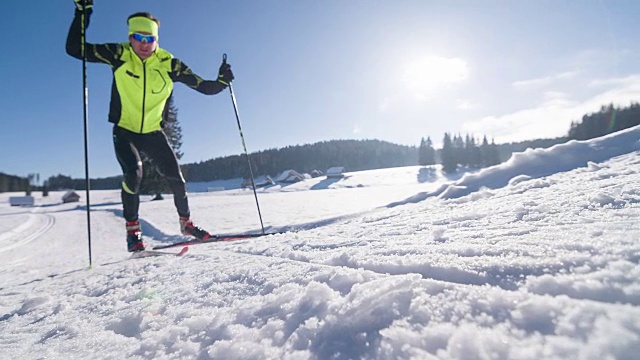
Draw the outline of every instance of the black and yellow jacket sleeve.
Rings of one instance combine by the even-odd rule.
[[[129,43],[86,44],[86,58],[88,62],[103,63],[107,64],[112,68],[113,78],[109,116],[109,121],[127,130],[138,133],[147,133],[160,130],[166,113],[169,98],[172,94],[174,82],[180,82],[204,94],[211,95],[216,94],[225,89],[226,85],[217,81],[205,80],[191,71],[188,66],[167,51],[158,47],[154,54],[143,61],[137,56]],[[78,59],[82,59],[82,12],[76,11],[74,18],[69,30],[66,45],[66,50],[69,55]],[[91,11],[90,9],[84,23],[88,28]]]

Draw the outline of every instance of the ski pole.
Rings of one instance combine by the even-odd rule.
[[[81,33],[82,41],[82,63],[83,71],[82,69],[83,83],[83,103],[84,125],[84,143],[85,171],[86,193],[86,210],[87,222],[88,242],[89,264],[89,268],[92,268],[92,257],[91,234],[90,200],[89,162],[88,151],[88,98],[87,75],[86,36],[87,6],[87,1],[83,0],[82,23],[82,29]]]
[[[232,84],[229,82],[229,88],[234,109],[238,127],[243,147],[247,158],[250,175],[252,187],[256,203],[258,213],[261,225],[262,233],[265,234],[265,231],[262,218],[258,200],[252,167],[249,154],[246,146],[240,121],[237,103],[233,90]],[[223,64],[226,64],[227,55],[226,52],[223,56]]]

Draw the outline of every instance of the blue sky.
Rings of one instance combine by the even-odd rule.
[[[640,46],[638,42],[640,4],[634,1],[548,1],[300,0],[222,1],[196,0],[181,2],[168,0],[97,0],[87,40],[98,43],[127,41],[126,17],[136,11],[150,11],[161,20],[160,44],[205,78],[215,78],[223,53],[227,53],[236,77],[234,88],[249,152],[334,139],[379,139],[401,144],[418,145],[421,137],[429,136],[439,144],[445,131],[486,135],[502,142],[566,135],[571,122],[609,102],[625,105],[640,98]],[[22,176],[38,172],[42,180],[56,174],[84,178],[83,128],[81,63],[65,54],[64,44],[73,13],[73,0],[39,1],[28,7],[17,1],[5,3],[0,14],[1,71],[0,106],[3,116],[0,138],[0,172]],[[177,83],[174,94],[183,136],[184,164],[243,152],[229,92],[207,97]],[[111,145],[111,124],[106,122],[112,73],[107,65],[88,64],[90,177],[116,176],[120,171]]]

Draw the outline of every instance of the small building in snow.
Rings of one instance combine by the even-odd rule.
[[[80,197],[76,192],[72,191],[69,191],[63,195],[62,199],[63,203],[78,202],[80,198]]]
[[[32,196],[13,196],[9,198],[10,205],[13,206],[33,206],[34,204],[34,197]]]
[[[311,170],[310,176],[313,178],[315,178],[323,175],[322,171],[315,169],[312,172]]]
[[[287,170],[283,172],[277,177],[276,182],[283,183],[294,183],[305,180],[305,178],[306,177],[294,170]]]
[[[327,178],[340,178],[344,177],[344,174],[345,168],[341,166],[337,167],[332,167],[327,170],[326,173]]]
[[[271,186],[276,184],[274,180],[268,175],[267,175],[264,180],[259,182],[254,185],[257,187],[264,187]]]
[[[273,179],[269,176],[267,175],[264,180],[255,182],[255,184],[254,184],[256,188],[265,187],[271,186],[276,184]],[[250,178],[244,178],[240,188],[247,188],[251,189],[252,187],[252,183]]]

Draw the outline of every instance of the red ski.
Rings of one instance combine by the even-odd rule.
[[[167,255],[174,256],[182,256],[186,254],[189,249],[189,247],[188,246],[184,246],[179,252],[161,251],[155,250],[145,250],[137,252],[134,252],[131,256],[131,258],[140,258],[158,256],[163,256]]]
[[[195,239],[195,238],[179,242],[163,245],[153,247],[153,250],[157,250],[169,248],[179,246],[183,246],[199,244],[216,242],[225,241],[229,241],[245,239],[260,237],[282,233],[280,232],[273,232],[271,233],[266,233],[244,234],[220,235],[215,235],[208,239],[204,240]]]

